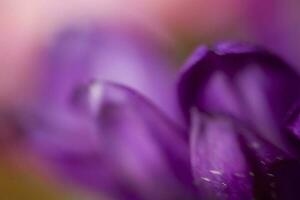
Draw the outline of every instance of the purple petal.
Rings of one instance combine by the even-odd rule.
[[[72,27],[63,31],[52,41],[51,45],[44,53],[44,59],[42,65],[48,69],[42,68],[43,79],[41,83],[42,97],[49,107],[53,103],[55,108],[59,105],[65,106],[71,93],[77,84],[86,82],[93,79],[113,81],[122,84],[126,85],[138,91],[150,99],[172,118],[176,119],[178,115],[176,101],[175,102],[174,74],[170,67],[170,60],[157,40],[154,35],[150,35],[138,29],[126,27],[103,27],[91,26],[89,27]]]
[[[239,134],[232,123],[224,118],[202,117],[196,111],[193,113],[192,142],[191,146],[192,150],[192,164],[195,180],[198,187],[200,194],[203,199],[228,199],[232,200],[245,199],[251,199],[252,195],[252,181],[251,170],[243,153],[239,140]]]
[[[284,152],[273,145],[254,135],[250,133],[244,134],[243,143],[247,149],[247,159],[250,160],[252,170],[254,179],[254,185],[253,185],[255,197],[258,199],[279,199],[283,200],[288,199],[298,199],[300,194],[299,188],[300,178],[300,164],[298,159],[288,152]]]
[[[300,105],[297,105],[293,108],[292,108],[288,115],[284,129],[284,131],[287,137],[287,139],[291,146],[292,151],[293,149],[300,157]]]
[[[296,199],[300,196],[299,187],[299,182],[300,168],[299,161],[291,155],[283,151],[266,141],[253,131],[240,126],[237,122],[223,116],[202,116],[195,110],[193,114],[192,141],[192,165],[195,179],[200,193],[204,199]]]
[[[167,118],[154,106],[141,96],[132,90],[114,83],[100,82],[93,82],[76,90],[72,102],[73,113],[55,116],[57,121],[50,125],[41,126],[31,131],[33,139],[33,146],[47,162],[64,176],[75,182],[105,193],[119,199],[194,199],[191,171],[190,167],[188,142],[183,131]]]
[[[179,97],[181,106],[188,119],[191,106],[195,106],[201,111],[225,114],[234,117],[251,126],[255,127],[269,140],[276,144],[280,145],[279,133],[279,129],[282,125],[288,109],[299,99],[299,91],[300,77],[285,62],[276,56],[266,51],[250,45],[235,43],[224,43],[216,47],[212,50],[203,47],[196,51],[185,67],[180,79],[178,87]]]

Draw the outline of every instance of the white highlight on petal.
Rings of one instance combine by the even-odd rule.
[[[241,178],[245,178],[246,176],[244,174],[240,173],[234,173],[235,176]]]
[[[217,170],[209,170],[209,172],[215,175],[222,175],[222,172]]]
[[[251,144],[252,148],[257,149],[261,148],[260,147],[260,144],[258,142],[254,142]]]
[[[97,110],[99,107],[101,103],[101,100],[103,96],[104,92],[104,88],[102,84],[98,82],[92,82],[89,88],[90,92],[90,95],[89,102],[91,106],[91,109],[93,112],[97,112]]]
[[[209,182],[212,180],[206,177],[201,177],[202,180]]]

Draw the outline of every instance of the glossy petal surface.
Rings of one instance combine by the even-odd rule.
[[[199,190],[200,196],[204,199],[216,199],[221,200],[226,199],[230,200],[255,199],[263,200],[280,199],[297,199],[299,196],[299,171],[300,167],[299,162],[296,158],[282,151],[270,143],[261,138],[258,134],[253,131],[240,126],[240,124],[225,116],[207,115],[202,115],[195,111],[193,115],[193,127],[191,131],[192,137],[191,141],[192,149],[192,164],[194,177]]]
[[[232,200],[245,199],[251,199],[252,195],[252,182],[251,169],[244,155],[240,140],[239,134],[232,123],[223,118],[200,117],[199,113],[196,111],[193,115],[192,141],[191,145],[192,151],[192,163],[195,180],[200,194],[203,199],[228,199]]]
[[[299,93],[300,77],[285,62],[278,57],[262,49],[249,45],[237,43],[226,43],[216,46],[212,51],[203,46],[197,50],[187,63],[181,76],[179,83],[178,89],[181,106],[188,119],[191,106],[196,106],[200,111],[224,114],[228,115],[256,128],[269,140],[276,144],[281,145],[279,130],[282,126],[288,110],[299,98]]]

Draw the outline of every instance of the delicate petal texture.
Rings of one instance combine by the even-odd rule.
[[[82,184],[118,199],[191,199],[195,199],[190,164],[188,142],[182,130],[161,114],[158,109],[135,92],[123,86],[111,83],[94,81],[87,85],[79,87],[71,100],[70,113],[51,117],[53,124],[40,124],[31,128],[31,144],[34,150],[40,152],[42,158],[49,162],[49,167],[53,167],[70,180]]]
[[[178,89],[180,102],[182,108],[187,118],[191,107],[195,106],[201,111],[207,112],[222,113],[236,118],[249,125],[256,127],[269,140],[276,144],[281,143],[279,138],[279,128],[282,127],[287,110],[299,99],[300,91],[298,85],[300,85],[300,78],[286,63],[276,56],[256,47],[250,45],[235,43],[224,43],[210,50],[204,47],[199,48],[188,62],[181,76]]]
[[[177,107],[175,99],[174,75],[170,67],[169,59],[163,49],[154,36],[140,31],[142,30],[126,27],[99,27],[72,27],[63,31],[51,42],[51,46],[44,52],[44,59],[42,65],[46,65],[47,71],[42,67],[43,78],[41,85],[42,94],[40,95],[49,106],[54,103],[54,108],[58,105],[65,104],[68,99],[71,92],[77,84],[86,82],[94,79],[112,81],[129,86],[138,91],[156,103],[159,107],[173,118],[177,118]]]
[[[255,199],[264,200],[279,199],[283,200],[288,199],[298,199],[300,194],[299,187],[300,179],[298,179],[300,174],[299,170],[300,166],[299,161],[292,156],[285,153],[260,137],[252,130],[241,128],[239,124],[229,118],[222,116],[201,116],[196,110],[193,115],[193,127],[191,131],[192,137],[192,164],[194,176],[202,199],[211,199],[246,200]]]
[[[192,141],[191,147],[192,149],[192,163],[195,180],[202,198],[205,199],[225,199],[236,200],[243,199],[247,200],[252,198],[252,178],[250,169],[242,150],[238,132],[235,130],[234,125],[224,119],[211,119],[202,117],[200,120],[199,115],[196,110],[193,116]]]

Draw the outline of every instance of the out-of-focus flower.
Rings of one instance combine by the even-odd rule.
[[[46,101],[48,106],[60,106],[64,107],[68,100],[70,94],[76,85],[87,82],[94,79],[113,81],[126,85],[138,91],[153,101],[165,112],[175,120],[178,116],[174,90],[175,80],[174,72],[170,66],[172,62],[168,58],[162,44],[158,44],[158,40],[154,35],[150,35],[138,28],[123,27],[111,26],[107,27],[88,26],[72,27],[61,32],[50,44],[49,48],[44,51],[41,70],[41,85],[39,94],[42,99],[42,107]]]
[[[64,113],[55,113],[47,119],[31,123],[29,144],[35,152],[39,152],[41,159],[45,160],[47,166],[72,183],[76,183],[115,199],[195,199],[194,190],[190,167],[188,141],[182,129],[169,120],[154,106],[134,91],[123,86],[111,83],[93,82],[85,86],[80,87],[75,93],[70,104],[71,109]]]
[[[288,124],[289,135],[281,130],[287,111],[299,100],[300,92],[298,88],[300,81],[298,74],[280,58],[262,49],[245,44],[227,43],[216,46],[212,51],[205,47],[199,48],[189,61],[180,77],[178,88],[179,101],[184,114],[190,134],[177,123],[181,121],[176,112],[176,99],[173,95],[173,79],[166,57],[158,44],[138,30],[109,27],[74,27],[60,33],[46,50],[42,52],[41,67],[41,79],[29,104],[18,117],[22,130],[22,148],[33,157],[38,169],[42,168],[47,175],[53,175],[68,185],[78,187],[106,199],[168,200],[179,199],[269,199],[296,199],[299,195],[298,188],[300,173],[299,150],[289,137],[296,135],[296,123]],[[16,136],[9,134],[2,140],[14,143]]]
[[[183,129],[171,120],[165,113],[175,118],[173,103],[175,99],[172,95],[172,78],[163,59],[163,55],[156,46],[154,41],[150,42],[136,32],[128,32],[102,31],[98,29],[71,29],[61,34],[58,40],[53,45],[50,52],[46,52],[46,59],[42,60],[46,65],[46,70],[41,81],[40,90],[37,94],[37,99],[33,100],[33,109],[20,117],[25,127],[27,145],[51,174],[52,173],[71,184],[78,185],[112,199],[195,199],[196,195],[191,172],[189,147],[188,138]],[[141,95],[128,87],[140,91]],[[161,108],[152,105],[152,101]]]
[[[179,97],[182,108],[191,126],[192,163],[193,171],[201,196],[207,199],[297,199],[299,195],[297,187],[292,185],[299,183],[299,172],[300,166],[297,159],[297,154],[288,142],[288,137],[281,129],[284,124],[287,112],[299,98],[299,76],[286,63],[276,56],[266,51],[250,45],[231,43],[227,43],[217,46],[212,51],[203,46],[197,50],[188,62],[179,82]]]

